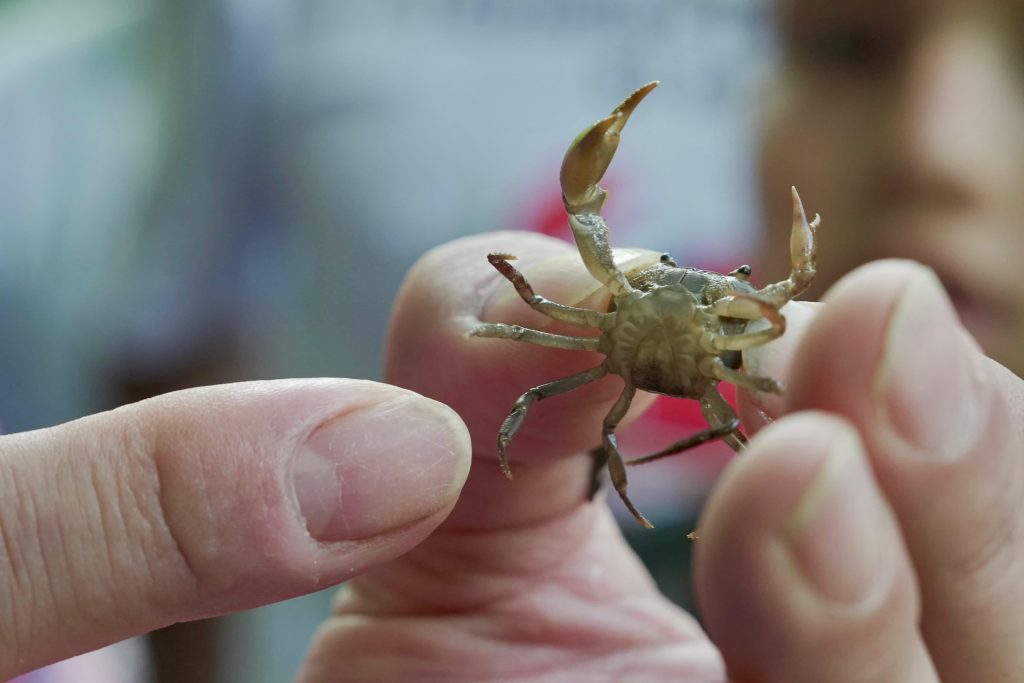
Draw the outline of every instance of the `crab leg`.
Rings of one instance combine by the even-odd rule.
[[[520,428],[532,404],[538,401],[576,389],[605,376],[609,371],[602,365],[577,374],[537,386],[526,392],[517,399],[511,412],[503,422],[499,431],[498,438],[499,461],[502,471],[508,479],[513,479],[507,455],[507,448],[510,442]]]
[[[787,280],[766,286],[757,292],[757,296],[768,302],[777,309],[804,291],[814,278],[816,270],[816,247],[815,243],[816,231],[820,224],[820,216],[816,214],[813,220],[808,223],[802,202],[795,187],[791,188],[793,204],[793,222],[790,242],[791,274]]]
[[[519,340],[542,346],[570,350],[597,350],[599,342],[599,337],[578,337],[554,334],[534,330],[517,325],[512,325],[501,323],[480,323],[469,332],[470,336]]]
[[[615,429],[628,410],[636,391],[635,387],[627,385],[605,418],[603,424],[602,443],[605,453],[611,481],[623,503],[636,519],[646,528],[653,528],[652,524],[639,511],[629,498],[627,494],[627,477],[624,461],[618,449]]]
[[[582,326],[589,326],[604,329],[614,321],[615,313],[604,313],[592,310],[564,305],[548,300],[542,296],[536,295],[532,287],[525,278],[509,261],[517,258],[509,254],[490,253],[487,260],[505,277],[513,284],[517,292],[524,301],[534,309],[556,320]]]
[[[703,360],[700,364],[700,372],[706,376],[733,384],[737,386],[763,392],[781,394],[784,388],[780,382],[772,378],[740,372],[725,365],[721,358],[711,357]]]
[[[608,116],[594,124],[575,139],[567,151],[561,168],[560,177],[564,205],[569,216],[569,222],[582,259],[593,277],[608,288],[615,297],[634,291],[623,273],[615,266],[610,245],[607,225],[600,214],[607,193],[598,184],[609,166],[619,143],[621,131],[636,107],[645,96],[657,86],[657,82],[651,82],[632,93]]]
[[[642,465],[666,457],[678,454],[707,442],[726,437],[739,429],[740,423],[739,419],[735,417],[730,421],[693,434],[670,445],[663,449],[652,454],[627,460],[625,464],[629,466]]]
[[[731,423],[738,418],[732,408],[719,393],[715,386],[710,386],[705,391],[700,402],[701,412],[705,419],[712,428],[720,427]],[[746,437],[737,429],[722,437],[736,452],[742,451],[747,442]]]

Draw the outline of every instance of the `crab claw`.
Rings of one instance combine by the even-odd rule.
[[[608,116],[602,119],[580,134],[569,147],[562,164],[560,176],[564,204],[569,214],[599,213],[607,193],[597,185],[606,171],[618,146],[620,133],[633,111],[646,95],[658,85],[658,81],[653,81],[639,88],[630,95]]]
[[[794,285],[794,291],[790,296],[796,296],[807,288],[814,277],[816,269],[816,247],[815,243],[816,231],[821,221],[820,216],[816,214],[812,221],[808,223],[803,205],[796,188],[792,186],[791,190],[793,205],[793,221],[790,242],[791,265],[792,271],[791,279]]]
[[[790,242],[791,272],[787,280],[767,285],[756,292],[757,298],[767,302],[777,310],[807,289],[816,274],[816,233],[821,221],[820,216],[816,214],[813,220],[808,223],[802,202],[796,189],[792,186],[793,216]]]

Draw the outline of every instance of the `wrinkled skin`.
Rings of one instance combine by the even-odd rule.
[[[824,311],[787,312],[792,326],[761,365],[789,381],[785,403],[768,409],[775,416],[799,410],[754,437],[746,455],[727,470],[700,524],[705,537],[697,544],[698,593],[711,632],[735,681],[937,681],[918,629],[920,586],[926,586],[925,611],[934,619],[929,636],[943,639],[947,681],[986,680],[962,676],[984,663],[993,674],[1021,669],[1018,649],[987,661],[993,645],[1021,634],[1018,613],[995,600],[1024,589],[1003,583],[1001,592],[969,593],[950,569],[976,557],[973,576],[997,576],[1024,551],[1012,543],[1005,556],[991,548],[1023,523],[1006,508],[1021,495],[1015,449],[1020,449],[1024,386],[969,345],[927,272],[911,264],[889,261],[856,273],[833,292]],[[622,384],[615,377],[599,381],[565,398],[545,401],[518,437],[521,451],[514,483],[503,479],[490,444],[516,388],[594,362],[586,353],[519,345],[481,344],[465,334],[478,320],[505,320],[560,331],[529,309],[479,255],[482,250],[515,247],[525,262],[524,275],[560,300],[599,308],[602,298],[568,246],[539,236],[507,233],[470,238],[430,252],[411,274],[397,304],[388,350],[388,379],[449,403],[465,418],[475,445],[476,462],[454,512],[427,541],[402,558],[350,583],[317,638],[300,681],[408,681],[725,681],[722,656],[692,620],[660,595],[623,541],[603,502],[586,503],[590,464],[583,452]],[[965,456],[951,465],[925,458],[876,413],[879,368],[895,366],[917,374],[935,353],[951,371],[954,357],[978,370],[981,432],[963,425]],[[929,429],[959,421],[940,414],[942,394],[929,385],[923,398],[884,388],[899,420]],[[919,348],[895,364],[884,347],[909,309],[936,331],[934,352],[923,357]],[[745,402],[741,415],[756,431],[759,406]],[[961,374],[932,373],[934,384],[962,383]],[[822,492],[839,467],[843,487]],[[932,505],[939,496],[950,506]]]

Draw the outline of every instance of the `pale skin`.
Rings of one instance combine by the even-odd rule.
[[[453,405],[481,450],[460,495],[472,451],[461,424],[449,410],[382,385],[335,380],[255,383],[186,391],[48,430],[0,438],[5,494],[33,504],[0,507],[6,544],[0,673],[4,676],[169,622],[250,607],[362,574],[338,600],[335,614],[316,635],[299,680],[620,680],[629,673],[644,680],[722,681],[727,664],[735,681],[864,680],[864,671],[881,671],[875,680],[935,681],[979,680],[974,674],[1020,671],[1018,586],[1012,572],[1021,561],[1020,468],[1023,382],[982,356],[957,326],[925,270],[903,262],[878,263],[840,283],[821,312],[788,313],[790,328],[778,344],[802,345],[792,365],[776,360],[775,374],[790,382],[782,412],[794,412],[753,438],[746,455],[724,474],[701,522],[697,589],[715,645],[690,618],[661,597],[624,543],[603,501],[586,503],[590,461],[583,453],[621,388],[613,377],[580,390],[571,401],[549,400],[517,438],[515,482],[503,478],[492,450],[494,431],[519,386],[586,359],[560,349],[482,344],[464,333],[474,321],[500,319],[535,325],[537,314],[498,287],[508,283],[479,256],[482,250],[513,243],[535,265],[524,274],[563,301],[601,303],[583,266],[565,269],[569,246],[540,237],[506,233],[471,238],[431,252],[412,273],[397,308],[389,342],[388,379]],[[948,370],[965,363],[977,379],[979,431],[941,414],[941,392],[909,396],[893,389],[895,424],[878,416],[879,368],[921,375],[919,343],[903,363],[895,325],[906,317],[902,296],[919,297],[909,310],[937,330],[929,346]],[[324,497],[312,496],[311,523],[304,526],[283,471],[306,435],[341,412],[356,418],[330,442],[342,472],[355,468],[346,509],[335,516]],[[893,425],[959,432],[960,458],[947,463],[917,454]],[[75,464],[87,467],[91,477],[48,476]],[[924,644],[943,642],[943,661],[933,660]],[[921,635],[917,610],[936,620]],[[421,363],[415,354],[458,362]],[[740,416],[757,428],[749,404]],[[815,577],[833,578],[814,591]],[[397,421],[417,428],[394,430]]]

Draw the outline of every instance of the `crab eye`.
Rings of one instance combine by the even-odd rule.
[[[739,280],[746,281],[750,277],[752,270],[749,265],[742,265],[731,272],[727,274]]]
[[[678,265],[669,253],[666,252],[661,254],[660,259],[660,263],[674,267]]]

